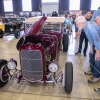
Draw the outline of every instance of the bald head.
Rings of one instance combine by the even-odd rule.
[[[75,21],[76,21],[76,25],[80,31],[81,30],[83,29],[86,22],[86,20],[84,16],[81,16],[77,17]]]

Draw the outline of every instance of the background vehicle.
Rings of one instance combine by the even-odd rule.
[[[59,57],[59,51],[60,53],[62,35],[60,32],[51,30],[52,31],[45,30],[45,28],[43,25],[45,22],[46,21],[50,20],[51,22],[51,19],[47,19],[47,17],[42,17],[32,25],[25,31],[25,35],[20,38],[16,46],[19,51],[20,61],[20,70],[17,69],[17,63],[16,61],[12,59],[9,61],[4,60],[0,60],[0,81],[1,87],[5,85],[10,77],[10,79],[12,79],[16,78],[18,83],[23,80],[26,81],[33,83],[31,82],[38,82],[46,84],[47,83],[53,83],[57,84],[57,82],[61,81],[65,90],[67,93],[71,93],[73,85],[73,66],[71,62],[66,62],[65,66],[62,72],[60,72],[57,76],[56,74],[59,68],[59,66],[57,62],[57,58]],[[12,75],[10,72],[12,69],[14,73]],[[60,20],[59,23],[62,23],[63,20]],[[53,22],[53,19],[52,20]]]
[[[4,37],[3,36],[3,34],[5,27],[6,26],[2,23],[0,23],[0,38]]]
[[[24,26],[23,21],[25,21],[25,19],[23,18],[17,17],[19,18],[8,18],[4,17],[6,18],[2,18],[2,21],[3,25],[0,25],[0,27],[1,27],[4,29],[0,29],[0,38],[4,37],[3,36],[3,35],[10,34],[14,34],[15,38],[19,38],[20,34],[20,31],[23,30],[24,30]],[[3,27],[3,26],[4,26],[5,27]]]

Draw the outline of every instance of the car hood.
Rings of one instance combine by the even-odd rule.
[[[47,17],[41,17],[40,19],[35,22],[32,26],[25,31],[25,35],[31,34],[38,35],[42,32],[39,32],[39,31],[44,23],[46,21]]]

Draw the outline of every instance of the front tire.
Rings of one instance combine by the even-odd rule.
[[[4,31],[0,30],[0,38],[4,37],[3,36],[3,32]]]
[[[71,93],[73,85],[73,66],[71,62],[66,62],[65,67],[65,86],[64,86],[66,93]]]
[[[0,59],[0,88],[7,84],[9,77],[7,74],[8,69],[7,66],[7,61],[3,59]]]
[[[15,38],[19,38],[20,36],[20,31],[18,30],[17,29],[14,33]]]

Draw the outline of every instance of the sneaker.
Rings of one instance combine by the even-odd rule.
[[[86,75],[92,75],[94,74],[90,71],[88,71],[83,73]]]
[[[95,92],[99,94],[100,94],[100,88],[96,88],[98,89],[94,89]]]
[[[87,52],[83,51],[84,57],[86,57],[86,53]]]
[[[100,79],[100,78],[97,78],[93,77],[89,79],[88,82],[89,83],[94,83],[99,81]]]
[[[82,53],[79,51],[75,53],[75,55],[80,54]]]

